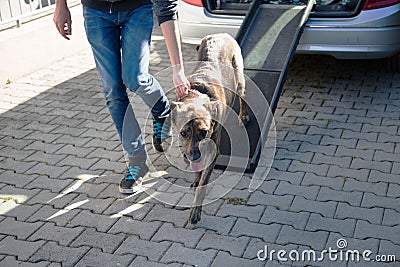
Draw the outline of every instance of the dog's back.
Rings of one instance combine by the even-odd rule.
[[[214,99],[217,99],[223,103],[230,106],[235,93],[238,93],[238,84],[240,80],[237,77],[237,73],[243,73],[243,61],[240,48],[235,39],[228,34],[222,33],[205,36],[202,40],[198,48],[198,59],[201,63],[195,72],[189,78],[193,89],[199,90],[203,90],[201,93],[205,93]],[[214,86],[209,86],[210,81]]]

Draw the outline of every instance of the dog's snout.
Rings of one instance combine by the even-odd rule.
[[[196,161],[200,159],[201,155],[200,150],[198,148],[194,148],[190,151],[189,160],[192,161]]]

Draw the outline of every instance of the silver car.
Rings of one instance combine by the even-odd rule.
[[[388,58],[393,71],[398,71],[400,64],[400,0],[317,0],[297,47],[296,53],[329,55],[341,59],[365,59]],[[214,33],[225,32],[235,36],[250,5],[250,0],[180,0],[178,9],[179,13],[179,23],[183,42],[192,43],[198,43],[203,36]],[[303,0],[285,0],[295,3]]]

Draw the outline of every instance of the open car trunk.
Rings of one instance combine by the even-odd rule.
[[[310,17],[352,17],[358,15],[361,11],[365,3],[365,0],[316,0],[316,4],[314,7]],[[245,15],[251,4],[252,0],[202,0],[207,10],[211,13],[220,14],[241,15]],[[275,4],[296,4],[301,5],[305,4],[306,0],[270,0],[266,3]]]

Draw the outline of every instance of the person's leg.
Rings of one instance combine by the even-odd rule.
[[[153,145],[156,150],[162,152],[163,150],[161,145],[162,141],[166,137],[168,127],[164,127],[165,116],[169,114],[169,103],[158,81],[148,73],[150,54],[150,43],[153,24],[153,13],[151,5],[145,5],[127,13],[122,30],[122,37],[121,41],[122,53],[122,74],[123,80],[129,89],[139,95],[150,109],[153,116],[153,125],[154,129],[153,138]]]
[[[130,157],[139,157],[145,160],[146,156],[144,146],[144,140],[139,126],[129,102],[129,100],[124,83],[122,79],[121,52],[121,28],[119,19],[120,15],[118,13],[114,14],[109,14],[88,8],[84,7],[83,11],[85,22],[85,26],[87,37],[92,49],[95,60],[96,66],[102,80],[106,103],[119,135],[124,149]],[[129,122],[129,134],[123,134],[123,128],[124,120]]]

